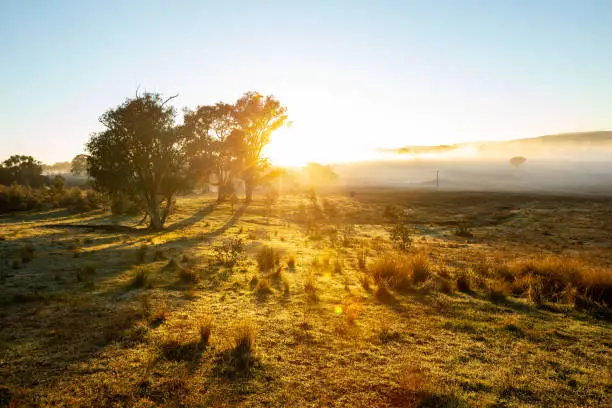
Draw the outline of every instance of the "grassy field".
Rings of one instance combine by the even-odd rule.
[[[76,215],[60,210],[0,216],[0,406],[131,406],[140,407],[207,406],[490,407],[563,406],[603,407],[612,405],[612,334],[609,310],[601,305],[610,299],[612,286],[612,212],[609,199],[509,194],[360,190],[350,194],[332,193],[311,200],[307,195],[284,195],[272,206],[259,196],[251,206],[216,204],[212,195],[181,196],[164,232],[152,233],[134,226],[139,220],[96,212]],[[391,240],[393,230],[406,237],[405,242]]]

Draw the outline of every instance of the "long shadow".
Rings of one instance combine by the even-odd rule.
[[[189,217],[174,224],[169,227],[166,231],[173,231],[191,226],[202,220],[205,217],[211,214],[218,206],[218,202],[214,202],[209,204],[204,207],[199,211],[193,214]]]

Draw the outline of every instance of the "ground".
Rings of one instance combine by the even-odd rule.
[[[251,205],[216,204],[212,195],[181,196],[163,232],[118,227],[136,225],[138,217],[114,217],[103,211],[75,215],[63,210],[5,215],[0,220],[0,406],[320,406],[381,407],[444,406],[448,407],[607,406],[611,404],[612,329],[609,320],[560,302],[536,305],[524,296],[504,296],[494,302],[478,272],[491,265],[549,256],[576,258],[585,268],[612,273],[612,211],[608,198],[482,193],[369,190],[320,194],[315,205],[309,195],[286,194],[273,204],[258,196]],[[433,276],[408,290],[383,292],[367,271],[378,259],[400,256],[390,238],[389,208],[400,208],[411,226],[411,245],[403,252],[427,254]],[[476,275],[472,291],[438,290],[435,277],[452,277],[467,269]],[[255,337],[246,362],[236,352],[235,335],[242,329]],[[280,254],[280,265],[262,271],[256,260],[266,246]],[[212,324],[210,339],[204,341],[200,329]],[[458,236],[458,225],[469,225],[464,237]]]

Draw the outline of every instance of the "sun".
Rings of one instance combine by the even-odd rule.
[[[307,132],[296,125],[280,129],[272,135],[270,144],[264,150],[265,157],[269,157],[274,166],[289,167],[302,167],[311,162],[330,164],[352,162],[375,159],[375,150],[356,144],[351,145],[349,136],[340,133],[324,132]]]

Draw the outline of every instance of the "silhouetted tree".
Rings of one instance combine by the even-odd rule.
[[[269,167],[269,161],[261,155],[263,148],[269,143],[272,132],[283,126],[287,119],[286,108],[282,106],[278,100],[271,96],[263,96],[256,92],[247,92],[235,103],[234,116],[239,128],[239,135],[241,142],[241,163],[242,167],[241,176],[245,183],[246,202],[251,202],[254,188],[261,182],[261,178]]]
[[[236,130],[236,123],[233,116],[233,106],[223,103],[217,103],[216,105],[202,106],[198,107],[196,111],[185,111],[183,130],[187,140],[186,149],[190,166],[194,171],[194,175],[199,179],[208,178],[210,183],[210,175],[214,176],[216,180],[211,184],[216,184],[218,188],[218,202],[224,201],[232,192],[231,187],[234,177],[239,169],[238,152],[240,145],[240,135]]]
[[[82,175],[87,173],[87,164],[88,156],[84,154],[80,154],[75,156],[70,163],[70,171],[73,175],[78,176]]]
[[[109,110],[101,116],[100,121],[106,128],[103,132],[92,135],[86,147],[88,153],[87,168],[95,189],[113,194],[139,195],[146,206],[146,210],[150,221],[149,227],[155,230],[162,229],[170,210],[173,195],[187,184],[187,168],[184,147],[183,133],[174,126],[175,109],[166,105],[171,98],[165,100],[158,94],[146,93],[133,99],[128,99],[117,108]]]
[[[6,184],[6,185],[14,183],[35,187],[41,186],[49,180],[42,175],[43,170],[42,163],[36,160],[32,156],[20,155],[14,155],[2,162],[0,174],[0,184]]]

